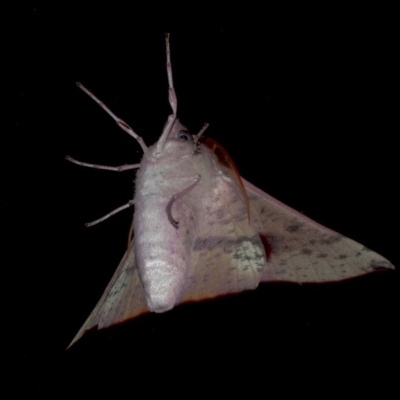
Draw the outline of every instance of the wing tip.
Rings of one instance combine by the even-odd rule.
[[[89,327],[87,327],[85,323],[78,332],[65,350],[69,349],[87,333],[93,330],[97,331],[109,328],[114,326],[119,325],[137,318],[150,312],[148,309],[144,309],[134,315],[120,320],[112,321],[108,323],[101,323],[101,321],[97,322]]]
[[[95,328],[97,328],[97,325],[96,325],[91,328],[87,329],[85,329],[82,327],[78,332],[73,339],[66,348],[65,350],[69,350],[76,342],[80,340],[80,338],[86,334],[89,331]]]
[[[375,271],[383,270],[383,271],[388,269],[391,270],[395,270],[395,267],[390,261],[386,260],[381,260],[379,261],[375,261],[371,262],[370,267]]]

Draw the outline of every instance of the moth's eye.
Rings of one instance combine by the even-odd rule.
[[[178,132],[176,136],[178,140],[179,139],[186,140],[186,141],[193,142],[193,137],[188,131],[182,130]]]

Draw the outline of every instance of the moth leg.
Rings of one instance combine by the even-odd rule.
[[[166,208],[167,215],[170,222],[177,230],[179,223],[179,222],[174,219],[171,211],[173,203],[178,199],[185,195],[197,185],[201,178],[199,174],[196,179],[191,185],[179,192],[174,194],[171,198]]]
[[[92,222],[86,223],[85,224],[86,227],[89,227],[97,224],[107,219],[113,215],[117,214],[117,213],[134,205],[134,201],[133,199],[126,203],[125,205],[121,206],[116,209],[112,211],[106,215]]]
[[[161,136],[157,144],[157,154],[160,154],[164,148],[165,143],[167,139],[173,125],[177,117],[177,98],[173,83],[173,79],[171,61],[170,52],[169,33],[165,34],[166,48],[166,56],[167,60],[166,64],[168,80],[168,86],[169,84],[168,93],[169,103],[172,109],[173,113],[169,116],[166,124],[164,128]]]
[[[140,167],[140,163],[136,164],[127,164],[115,167],[100,165],[87,163],[79,161],[67,155],[65,158],[69,161],[78,165],[96,169],[100,169],[113,171],[120,172],[132,169],[136,169]]]
[[[145,155],[147,156],[148,152],[147,147],[142,138],[134,132],[132,128],[125,122],[114,114],[110,109],[91,92],[79,82],[76,82],[77,86],[87,94],[114,119],[120,128],[121,128],[130,135],[135,138],[142,148]]]
[[[205,123],[199,132],[193,136],[194,147],[193,154],[200,152],[200,145],[199,140],[202,136],[205,130],[208,128],[209,124],[207,123]]]
[[[208,128],[209,124],[210,123],[205,123],[199,132],[195,135],[193,135],[193,140],[196,145],[198,141],[201,137],[206,129]]]

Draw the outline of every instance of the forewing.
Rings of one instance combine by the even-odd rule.
[[[190,264],[182,301],[190,301],[216,297],[220,295],[238,292],[249,289],[253,289],[257,287],[265,265],[265,254],[262,242],[257,232],[249,222],[245,200],[235,180],[231,180],[220,177],[207,200],[208,207],[199,220],[199,224],[192,247]]]
[[[135,259],[134,247],[133,244],[127,252],[126,252],[112,278],[99,301],[86,321],[70,344],[69,347],[77,341],[87,331],[97,326],[98,330],[104,328],[120,323],[149,311],[146,303],[144,289],[140,279]]]
[[[243,180],[250,199],[250,203],[252,224],[261,236],[266,247],[267,259],[267,265],[262,274],[261,281],[325,282],[343,280],[372,272],[382,268],[394,269],[393,265],[383,257],[359,243],[321,225],[277,200],[248,182]]]

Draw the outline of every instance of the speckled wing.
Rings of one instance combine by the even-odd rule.
[[[250,200],[252,224],[262,237],[266,248],[267,258],[267,264],[260,281],[277,281],[308,282],[312,283],[338,281],[366,274],[383,268],[394,269],[393,265],[383,257],[359,243],[321,225],[277,200],[243,179],[243,181]]]
[[[134,245],[126,252],[112,278],[99,301],[94,309],[68,347],[70,347],[88,331],[95,327],[102,329],[120,323],[149,311],[146,303],[144,289],[136,265],[135,258]]]
[[[222,295],[257,288],[265,265],[265,253],[263,244],[257,232],[249,222],[245,199],[236,181],[220,177],[212,191],[207,197],[207,206],[196,230],[196,235],[192,246],[190,263],[181,302],[192,301],[216,297]]]

